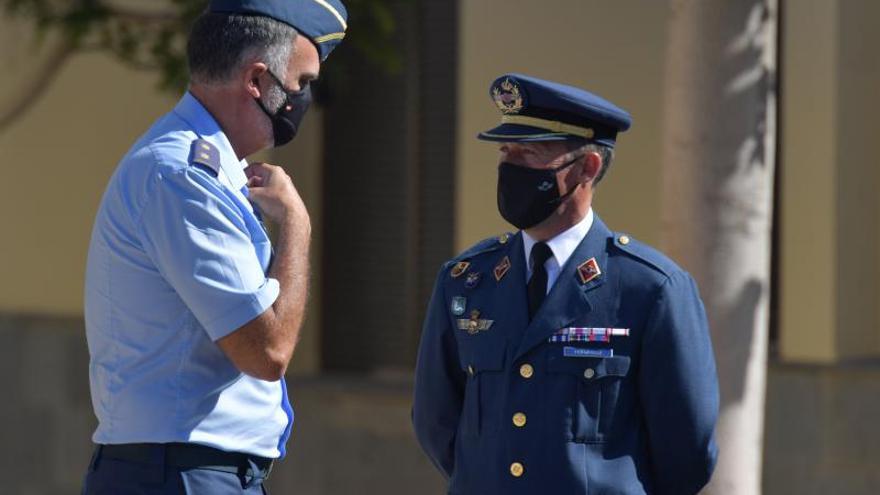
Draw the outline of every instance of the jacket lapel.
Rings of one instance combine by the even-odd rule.
[[[514,358],[520,357],[542,342],[546,342],[553,333],[590,312],[597,302],[594,290],[604,284],[607,275],[602,272],[607,265],[607,253],[608,239],[613,235],[597,215],[590,230],[561,270],[558,278],[533,319],[527,327]],[[600,274],[591,278],[590,269],[584,269],[579,274],[579,267],[594,258]]]
[[[524,259],[524,252],[522,234],[518,233],[512,238],[506,254],[510,261],[510,268],[497,282],[493,273],[488,274],[491,279],[491,283],[497,283],[496,300],[500,302],[498,308],[503,308],[503,315],[497,315],[499,320],[504,321],[504,327],[508,329],[508,333],[510,340],[514,345],[520,341],[528,322],[528,308],[526,288],[526,267]]]

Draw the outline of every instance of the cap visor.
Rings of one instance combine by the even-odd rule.
[[[554,132],[539,128],[514,124],[502,124],[492,129],[482,132],[477,136],[479,140],[501,142],[525,142],[556,141],[574,139],[579,137],[566,133]]]

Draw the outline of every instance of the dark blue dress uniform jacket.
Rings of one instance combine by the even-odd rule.
[[[525,494],[694,494],[708,482],[718,456],[713,433],[718,413],[719,399],[716,372],[705,312],[693,279],[665,256],[649,247],[612,233],[597,216],[592,227],[566,264],[533,321],[529,323],[526,290],[526,265],[521,234],[482,241],[445,265],[438,276],[425,321],[418,357],[413,412],[414,430],[423,449],[449,481],[449,493],[458,495]],[[629,328],[630,336],[612,337],[610,342],[549,342],[551,335],[565,327]],[[470,333],[459,329],[458,319],[467,319],[473,310],[479,310],[479,319],[494,320],[487,330]],[[565,346],[587,349],[613,349],[613,357],[567,357],[562,354]],[[576,267],[593,257],[602,274],[584,284]],[[511,268],[498,281],[492,272],[507,255]],[[453,297],[466,297],[465,314],[453,314]],[[452,276],[459,261],[470,262],[465,274]]]

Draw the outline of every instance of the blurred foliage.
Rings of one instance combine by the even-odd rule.
[[[183,91],[188,81],[186,58],[186,41],[191,23],[207,6],[207,0],[166,0],[162,3],[151,0],[116,2],[105,0],[0,0],[0,6],[7,16],[20,18],[34,23],[40,40],[51,34],[59,34],[75,51],[101,51],[109,53],[125,65],[139,69],[157,71],[160,77],[159,85],[162,90],[178,93]],[[394,42],[396,28],[395,9],[408,0],[344,0],[349,13],[349,29],[343,45],[351,45],[346,55],[362,57],[375,65],[378,70],[395,73],[401,69],[402,61]],[[340,84],[345,72],[345,55],[322,70],[322,78],[331,85]]]

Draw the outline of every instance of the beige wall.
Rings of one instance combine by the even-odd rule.
[[[880,161],[877,154],[878,116],[880,112],[880,59],[876,53],[880,42],[880,3],[875,0],[839,0],[838,6],[837,115],[837,145],[836,154],[837,174],[836,229],[833,233],[838,244],[837,344],[839,358],[858,359],[880,355],[880,240]]]
[[[498,76],[506,72],[521,72],[586,88],[616,103],[633,114],[633,128],[619,137],[615,163],[599,190],[594,207],[611,229],[626,231],[655,246],[659,238],[659,210],[660,122],[665,23],[668,1],[634,2],[611,2],[596,0],[550,0],[542,2],[499,0],[468,0],[460,2],[461,15],[460,42],[456,247],[460,250],[481,239],[512,229],[497,214],[495,188],[496,180],[497,146],[475,140],[476,134],[497,124],[501,116],[488,95],[488,85]]]
[[[145,131],[151,122],[173,105],[175,99],[156,93],[152,76],[127,70],[100,54],[75,55],[62,68],[56,80],[23,118],[0,134],[0,161],[3,165],[3,192],[0,196],[0,228],[4,234],[0,249],[0,311],[31,312],[46,314],[78,314],[82,312],[82,289],[87,249],[93,219],[105,185],[117,162],[136,138]]]
[[[836,1],[806,0],[798,4],[798,8],[785,9],[785,28],[783,32],[781,140],[784,147],[780,169],[783,193],[780,199],[781,241],[784,251],[781,261],[780,302],[780,352],[786,360],[827,362],[835,359],[836,349],[834,341],[837,248],[834,234],[836,187],[835,150],[837,145],[836,92],[838,78],[836,72],[838,23]]]
[[[880,353],[880,229],[880,208],[877,191],[880,186],[875,147],[878,126],[876,116],[880,110],[880,66],[874,49],[880,42],[876,21],[880,16],[880,4],[871,0],[806,0],[786,5],[783,51],[783,135],[782,184],[781,329],[780,352],[785,361],[818,362],[875,357]]]

